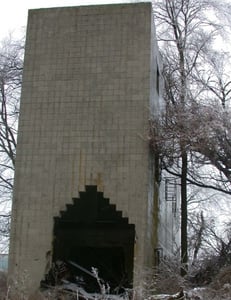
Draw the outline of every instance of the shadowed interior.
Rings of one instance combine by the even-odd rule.
[[[127,223],[129,219],[122,217],[122,211],[117,211],[115,205],[110,204],[108,199],[104,197],[102,192],[98,192],[96,186],[86,186],[86,192],[79,192],[79,198],[73,198],[73,204],[68,204],[65,211],[61,211],[60,217],[54,217],[54,233],[53,256],[53,262],[60,261],[64,261],[68,265],[72,275],[70,280],[75,281],[80,278],[83,280],[85,289],[90,292],[98,291],[99,287],[97,281],[91,274],[92,267],[97,268],[99,277],[104,283],[108,283],[111,290],[132,287],[134,251],[134,247],[135,225]]]

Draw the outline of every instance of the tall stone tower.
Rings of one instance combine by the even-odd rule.
[[[31,289],[38,288],[48,265],[57,260],[73,261],[87,269],[91,266],[102,268],[103,276],[110,277],[103,269],[102,259],[111,271],[116,271],[116,280],[121,279],[126,273],[126,280],[131,284],[132,280],[138,280],[141,269],[152,263],[155,244],[157,240],[156,233],[157,216],[154,171],[154,164],[149,152],[147,137],[150,114],[159,111],[159,87],[157,50],[154,40],[155,36],[151,3],[124,4],[29,10],[18,141],[9,265],[11,275],[19,274],[23,271],[28,272]]]

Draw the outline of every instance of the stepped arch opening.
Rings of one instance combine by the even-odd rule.
[[[104,197],[103,193],[98,191],[96,186],[86,186],[85,192],[79,192],[79,198],[73,198],[73,204],[66,204],[66,210],[60,212],[60,216],[54,218],[53,263],[60,261],[65,262],[71,274],[71,281],[81,280],[85,286],[86,291],[93,292],[100,288],[92,273],[92,267],[97,268],[99,277],[110,285],[111,291],[123,287],[127,288],[132,287],[133,273],[134,249],[135,226],[129,223],[127,218],[122,217],[122,212],[117,210],[115,205],[109,203],[109,199]]]

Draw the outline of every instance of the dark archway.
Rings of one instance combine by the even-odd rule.
[[[68,263],[71,267],[75,277],[82,277],[86,285],[85,288],[90,292],[97,290],[97,283],[95,279],[87,273],[93,267],[97,268],[99,273],[99,277],[109,284],[112,290],[118,287],[132,287],[133,271],[134,249],[135,225],[129,224],[127,218],[122,217],[122,212],[116,210],[116,206],[109,203],[109,199],[105,198],[102,192],[98,192],[96,186],[86,186],[86,192],[79,192],[79,198],[73,198],[73,204],[68,204],[66,210],[61,212],[61,217],[54,217],[54,233],[53,256],[53,262],[60,260]]]

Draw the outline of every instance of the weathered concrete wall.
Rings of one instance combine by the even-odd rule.
[[[134,278],[138,278],[138,270],[151,260],[153,250],[152,245],[153,237],[152,226],[154,189],[152,185],[153,181],[153,164],[150,159],[147,137],[150,108],[157,109],[158,97],[157,92],[150,86],[156,83],[156,49],[152,43],[151,35],[153,34],[151,4],[147,3],[59,8],[32,10],[29,13],[19,129],[10,251],[10,275],[27,270],[33,288],[38,286],[44,274],[46,253],[52,249],[53,218],[81,191],[85,191],[85,185],[97,185],[99,191],[103,191],[105,195],[136,227],[135,263]]]

